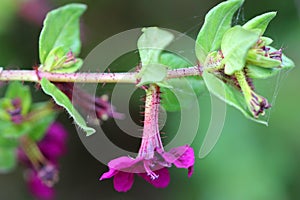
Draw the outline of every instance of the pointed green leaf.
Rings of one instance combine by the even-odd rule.
[[[290,58],[286,57],[283,53],[282,56],[282,60],[281,67],[284,69],[288,69],[296,67],[295,66],[295,64]]]
[[[46,71],[56,73],[72,73],[77,71],[81,67],[83,63],[82,59],[76,58],[75,57],[70,59],[68,56],[69,51],[66,55],[65,50],[65,48],[61,46],[60,46],[51,50],[49,54],[46,59],[45,63],[40,66],[40,68],[42,71]]]
[[[282,61],[281,66],[280,64],[281,69],[289,69],[295,67],[295,63],[289,58],[284,54],[282,54]],[[270,52],[274,52],[278,50],[273,47],[269,46],[266,47],[270,48]]]
[[[210,92],[214,95],[228,104],[236,108],[243,113],[245,117],[254,121],[260,123],[267,125],[267,122],[259,119],[254,118],[251,113],[250,113],[246,104],[243,96],[241,92],[231,86],[226,84],[221,80],[214,76],[214,75],[204,71],[202,76],[207,87]]]
[[[248,64],[246,68],[247,68],[247,76],[251,77],[249,78],[260,79],[265,79],[273,76],[277,74],[282,69],[278,68],[264,68],[257,66]]]
[[[139,86],[150,83],[157,83],[164,80],[167,75],[167,70],[166,66],[159,64],[159,56],[162,51],[170,44],[174,37],[173,34],[167,31],[160,29],[156,27],[151,27],[142,29],[143,33],[138,40],[137,44],[142,64],[142,68],[136,77],[142,80],[140,82],[138,85]]]
[[[22,108],[21,113],[23,115],[27,114],[30,108],[32,101],[31,97],[30,88],[27,86],[26,86],[19,82],[15,81],[16,82],[11,82],[9,85],[5,95],[6,98],[13,99],[17,98],[21,99],[22,104]]]
[[[16,153],[14,148],[4,148],[0,147],[0,173],[6,173],[12,170],[13,170],[16,165]]]
[[[75,123],[86,132],[87,136],[91,135],[96,132],[95,131],[94,129],[87,126],[85,121],[83,118],[74,107],[68,97],[62,92],[53,84],[48,80],[46,78],[42,78],[41,82],[41,86],[44,92],[52,97],[56,103],[57,104],[65,108],[70,115],[74,120]]]
[[[276,16],[276,12],[270,12],[257,16],[250,20],[245,24],[243,26],[244,29],[249,30],[259,29],[260,31],[260,35],[263,35],[268,25],[272,19]]]
[[[166,111],[178,111],[183,107],[187,107],[192,104],[190,102],[195,100],[195,97],[199,96],[205,89],[203,81],[198,75],[193,77],[189,77],[174,79],[170,79],[165,81],[165,86],[161,87],[162,95],[161,94],[162,100],[162,105]],[[172,53],[165,52],[160,55],[160,63],[167,66],[171,69],[186,68],[191,66],[191,64],[182,58]],[[178,99],[182,100],[179,103]]]
[[[66,54],[70,51],[72,51],[76,57],[80,52],[81,45],[80,38],[80,32],[79,19],[80,17],[86,9],[86,5],[82,4],[73,4],[69,4],[54,10],[48,13],[44,22],[44,26],[41,32],[39,43],[39,49],[40,63],[44,64],[50,52],[54,49],[61,46],[63,47],[64,54]]]
[[[257,32],[254,32],[243,29],[241,26],[237,26],[230,28],[224,35],[222,42],[221,47],[224,57],[223,63],[225,64],[225,73],[229,75],[231,75],[236,71],[242,70],[244,68],[246,61],[246,57],[249,49],[258,41],[259,35]]]
[[[272,39],[268,37],[261,36],[260,38],[263,42],[263,46],[267,46],[271,44],[272,42],[273,44],[273,39]]]
[[[45,62],[39,67],[44,71],[48,71],[51,72],[52,70],[56,68],[61,67],[61,66],[64,62],[66,60],[66,56],[65,49],[63,46],[59,46],[52,49],[51,50],[46,58]]]
[[[64,67],[57,69],[52,70],[51,72],[56,73],[73,73],[77,71],[81,68],[83,64],[83,60],[79,58],[76,58],[76,62],[71,65],[67,67]]]
[[[173,34],[167,31],[160,29],[156,27],[151,27],[147,28],[142,28],[143,33],[138,40],[137,44],[142,64],[142,68],[149,64],[159,63],[158,62],[160,53],[171,43],[174,38]]]
[[[204,63],[208,53],[212,51],[219,50],[224,33],[231,27],[232,19],[234,14],[239,8],[243,4],[243,0],[229,0],[219,4],[210,10],[206,16],[205,21],[197,37],[196,42],[196,54],[198,59],[200,63]]]
[[[265,79],[273,76],[277,74],[281,71],[283,70],[287,70],[292,68],[296,66],[295,65],[294,62],[283,54],[282,55],[282,61],[279,67],[271,68],[264,68],[260,66],[256,66],[251,64],[247,64],[247,74],[250,78],[259,79]],[[266,48],[270,48],[270,52],[274,52],[278,50],[274,48],[269,46]]]

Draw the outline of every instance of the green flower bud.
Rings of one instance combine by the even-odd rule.
[[[276,55],[276,58],[271,55],[270,53],[262,48],[263,49],[250,49],[248,52],[246,60],[248,63],[253,65],[266,68],[270,68],[279,67],[281,64],[281,60],[277,59],[277,58],[281,58],[281,55]],[[267,49],[266,47],[265,49]]]

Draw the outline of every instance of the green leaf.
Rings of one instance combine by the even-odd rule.
[[[9,32],[12,24],[15,23],[14,19],[15,19],[19,11],[20,7],[20,2],[13,1],[9,0],[1,0],[0,7],[1,7],[0,18],[0,35],[4,36],[2,35]],[[3,46],[2,47],[3,49]]]
[[[89,136],[96,132],[95,131],[93,128],[87,126],[85,121],[83,118],[74,107],[68,97],[62,92],[53,84],[48,80],[46,78],[42,78],[41,82],[41,86],[44,92],[52,97],[56,103],[57,104],[65,108],[70,115],[74,120],[76,124],[86,132],[87,136]]]
[[[262,67],[250,64],[247,65],[247,74],[250,78],[259,79],[265,79],[273,76],[277,74],[281,71],[284,70],[288,70],[294,67],[296,67],[295,66],[294,62],[283,54],[282,55],[282,61],[279,67],[273,68],[262,68]],[[272,47],[268,46],[266,47],[269,48],[270,48],[270,52],[274,52],[278,50]]]
[[[52,70],[51,72],[58,73],[73,73],[77,71],[81,68],[83,64],[83,60],[79,58],[76,58],[76,62],[71,64],[70,66],[66,67],[60,67],[62,68]]]
[[[192,76],[194,77],[189,77],[174,79],[169,79],[164,82],[165,86],[161,88],[162,96],[161,94],[162,100],[162,105],[166,111],[178,111],[183,107],[187,107],[191,105],[190,102],[195,100],[195,97],[199,96],[205,89],[203,81],[200,76]],[[171,69],[186,68],[191,66],[191,64],[182,58],[172,53],[167,52],[163,52],[160,57],[160,63],[167,66]]]
[[[154,64],[159,62],[159,56],[162,51],[171,43],[174,38],[173,34],[167,31],[160,29],[156,27],[150,27],[148,28],[144,28],[142,29],[143,33],[138,40],[137,44],[142,64],[142,68],[149,64]]]
[[[21,113],[23,115],[27,114],[31,106],[32,101],[31,96],[30,90],[29,86],[26,86],[19,82],[15,81],[13,82],[11,82],[8,87],[5,96],[6,98],[13,99],[17,98],[21,99],[22,104],[22,108]]]
[[[249,50],[247,56],[246,61],[247,59],[247,63],[265,68],[272,68],[277,67],[281,65],[281,61],[279,60],[274,59],[267,57],[263,55],[258,54],[254,48],[253,50]]]
[[[38,120],[34,123],[32,123],[32,125],[31,129],[28,134],[28,135],[32,140],[37,141],[41,140],[45,134],[50,124],[55,120],[56,116],[55,114],[51,114],[53,115],[48,115],[44,117],[43,118]]]
[[[56,119],[57,113],[55,112],[51,109],[49,109],[49,102],[44,102],[46,103],[37,103],[32,106],[31,113],[38,113],[38,118],[34,117],[30,120],[31,125],[32,125],[30,130],[28,133],[28,135],[32,140],[37,141],[38,141],[43,138],[50,124]]]
[[[230,105],[234,107],[243,113],[245,117],[254,121],[260,123],[267,125],[266,121],[254,118],[250,112],[249,111],[243,96],[241,92],[231,86],[226,84],[221,80],[214,76],[214,75],[204,71],[202,75],[202,76],[207,87],[210,92],[211,93],[223,101]]]
[[[18,146],[18,144],[19,144],[17,139],[13,138],[7,138],[0,136],[0,148],[13,148]]]
[[[241,26],[237,26],[230,28],[224,35],[224,36],[222,40],[221,47],[224,57],[223,63],[225,64],[225,74],[231,75],[236,71],[242,70],[244,68],[246,61],[246,57],[249,49],[258,41],[259,35],[257,32],[254,32],[243,29]]]
[[[281,69],[290,69],[294,67],[295,67],[295,63],[289,58],[284,54],[282,54],[282,62],[280,66],[281,66]],[[274,52],[278,50],[273,47],[269,46],[266,47],[270,48],[270,52]]]
[[[44,71],[52,72],[57,73],[72,73],[77,71],[81,67],[83,63],[82,59],[76,58],[69,58],[68,55],[70,53],[69,51],[66,55],[65,52],[65,48],[61,46],[55,48],[50,51],[49,55],[48,55],[44,64],[39,67]]]
[[[173,34],[167,31],[160,29],[156,27],[151,27],[142,29],[143,33],[138,40],[137,44],[142,64],[142,68],[136,77],[141,80],[137,86],[139,86],[150,83],[157,83],[163,81],[167,74],[167,67],[159,64],[159,56],[162,51],[171,43],[174,38]]]
[[[0,123],[1,137],[5,138],[16,139],[26,134],[30,131],[32,125],[31,124],[31,123],[24,122],[21,124],[16,124],[10,121],[0,121]]]
[[[272,39],[268,37],[261,36],[260,38],[263,42],[263,46],[267,46],[271,44],[272,42],[273,44],[273,39]]]
[[[245,24],[243,26],[244,29],[249,30],[259,29],[260,31],[260,35],[263,35],[268,25],[272,19],[276,16],[276,12],[270,12],[257,16],[250,20]]]
[[[167,67],[160,64],[148,64],[147,67],[145,67],[143,71],[140,71],[143,73],[139,73],[138,76],[138,77],[141,76],[140,82],[137,85],[138,87],[146,84],[153,83],[157,83],[164,80],[167,75]]]
[[[4,98],[0,99],[0,121],[3,120],[3,121],[7,121],[11,119],[11,117],[9,113],[7,112],[7,108],[10,108],[12,106],[11,101],[11,99],[7,98]]]
[[[66,57],[65,48],[63,46],[59,46],[52,49],[49,53],[45,61],[41,67],[43,70],[44,71],[52,71],[53,69],[61,67],[66,59]]]
[[[200,63],[204,63],[209,52],[215,51],[220,49],[222,38],[224,34],[231,26],[232,19],[234,14],[239,8],[243,4],[243,0],[231,0],[220,3],[209,11],[205,18],[204,23],[197,37],[196,42],[196,54],[198,59]]]
[[[50,52],[54,49],[58,47],[64,47],[63,51],[64,55],[71,51],[72,51],[76,57],[80,52],[81,45],[80,38],[80,32],[79,19],[80,17],[86,9],[86,5],[82,4],[77,4],[69,4],[54,10],[48,13],[44,22],[44,26],[41,32],[39,43],[39,49],[40,63],[44,64]]]
[[[0,173],[6,173],[12,170],[16,165],[16,153],[14,148],[4,148],[0,147]]]
[[[249,78],[260,79],[265,79],[273,76],[277,74],[281,69],[279,68],[264,68],[257,66],[249,64],[246,66],[247,72],[247,76],[251,77]]]

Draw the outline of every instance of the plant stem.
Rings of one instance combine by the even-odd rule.
[[[136,75],[137,77],[138,72],[132,72],[110,73],[80,73],[82,72],[74,73],[55,73],[45,72],[33,70],[3,70],[0,74],[0,81],[11,81],[18,80],[16,81],[39,82],[40,78],[45,78],[53,82],[67,82],[90,83],[131,83],[136,84],[137,80]],[[200,75],[198,66],[193,66],[195,67],[181,68],[173,70],[169,70],[167,75],[167,79],[178,78],[189,76],[196,76]]]
[[[156,85],[151,83],[149,87],[146,91],[145,111],[144,112],[144,122],[143,135],[141,145],[139,151],[138,157],[142,157],[146,159],[151,159],[154,157],[154,153],[157,148],[163,150],[163,145],[161,140],[159,128],[159,124],[158,120],[159,120],[160,98],[160,88]]]

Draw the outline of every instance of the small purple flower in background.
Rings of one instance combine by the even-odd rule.
[[[104,95],[100,97],[94,97],[86,92],[81,90],[78,88],[76,88],[76,92],[73,92],[74,87],[75,87],[73,83],[72,83],[55,82],[55,85],[71,100],[72,100],[75,105],[79,107],[88,115],[94,113],[96,114],[97,119],[103,120],[104,121],[108,119],[109,118],[122,119],[124,115],[115,111],[115,107],[110,103],[107,95]]]
[[[44,184],[40,177],[37,174],[37,173],[32,170],[29,170],[26,175],[26,179],[29,191],[33,195],[38,199],[46,200],[50,200],[54,198],[55,194],[55,191],[53,187],[50,187]]]
[[[22,100],[19,98],[14,98],[16,99],[12,99],[11,102],[13,108],[9,110],[6,111],[9,113],[9,114],[12,122],[16,124],[21,124],[23,121],[23,117],[21,113],[22,107]]]
[[[21,2],[20,7],[19,15],[23,18],[30,22],[34,23],[38,25],[42,25],[44,19],[48,11],[51,10],[51,6],[49,1],[47,0],[27,0]]]
[[[25,178],[27,182],[30,191],[36,198],[46,200],[53,199],[55,195],[55,192],[53,187],[55,183],[57,183],[59,179],[58,172],[58,161],[61,156],[65,153],[66,149],[66,145],[67,133],[63,126],[57,122],[53,122],[49,127],[43,139],[37,143],[36,143],[27,137],[23,137],[21,140],[21,144],[22,148],[18,152],[18,156],[20,161],[30,168],[25,172]]]
[[[134,181],[134,174],[140,176],[157,188],[162,188],[167,187],[170,181],[170,175],[168,169],[173,164],[179,168],[184,168],[188,169],[188,177],[192,176],[194,161],[194,152],[192,148],[187,145],[174,148],[167,152],[164,151],[159,131],[158,123],[158,119],[160,100],[160,94],[159,87],[155,86],[151,86],[147,91],[146,98],[144,125],[142,140],[138,155],[136,159],[124,156],[112,160],[108,163],[109,171],[105,173],[101,176],[100,180],[108,179],[113,177],[114,187],[118,192],[125,192],[131,189]]]

